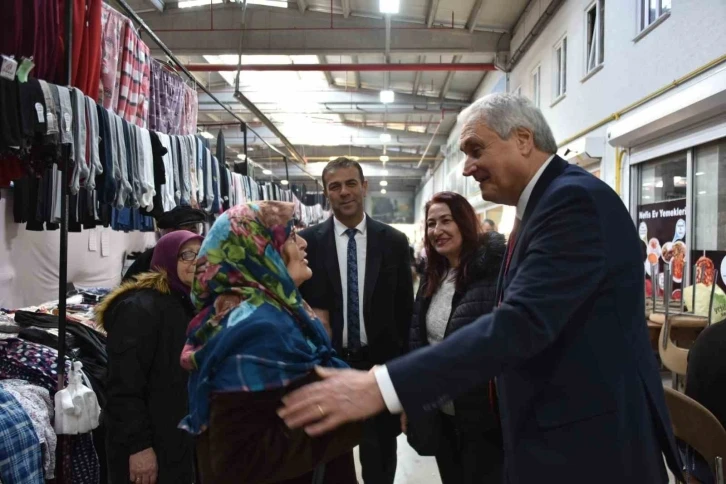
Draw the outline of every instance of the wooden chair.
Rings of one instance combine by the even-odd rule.
[[[662,364],[667,368],[677,375],[685,377],[687,372],[687,362],[689,350],[677,347],[670,338],[670,330],[672,326],[663,324],[661,327],[658,342],[658,349]]]
[[[664,388],[666,403],[668,407],[675,436],[691,446],[697,452],[706,459],[712,469],[716,484],[724,484],[724,477],[723,460],[726,455],[726,431],[716,417],[702,405],[688,396],[666,387]]]

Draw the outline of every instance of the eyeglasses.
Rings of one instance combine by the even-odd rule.
[[[188,262],[194,261],[197,257],[198,253],[191,250],[187,250],[180,253],[178,258],[183,261]]]

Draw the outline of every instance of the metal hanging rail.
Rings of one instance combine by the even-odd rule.
[[[202,90],[213,100],[221,106],[242,125],[247,125],[244,120],[223,103],[205,86],[199,83],[187,68],[172,52],[125,0],[114,0],[126,14],[144,30],[148,35],[171,60],[175,64]],[[304,159],[290,142],[267,117],[260,113],[258,117],[280,140],[290,152],[302,171],[313,179],[314,177],[303,168],[305,163]],[[259,112],[255,105],[239,92],[235,95],[251,112]],[[271,149],[282,156],[287,156],[277,148],[269,143],[256,133],[253,129],[248,127],[249,130]]]

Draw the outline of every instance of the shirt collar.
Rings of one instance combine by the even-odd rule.
[[[341,222],[334,216],[333,216],[335,232],[337,236],[343,236],[348,229],[346,225]],[[364,212],[364,216],[362,220],[355,228],[358,232],[364,235],[366,234],[367,220],[367,216]]]
[[[516,207],[516,219],[522,220],[530,198],[535,186],[541,177],[545,170],[553,160],[555,155],[553,154],[545,161],[526,186],[521,194]]]

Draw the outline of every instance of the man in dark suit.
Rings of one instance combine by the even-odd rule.
[[[367,371],[404,353],[412,315],[413,287],[408,241],[404,234],[367,216],[364,211],[364,203],[367,187],[360,164],[347,158],[338,158],[327,165],[322,174],[324,188],[334,215],[323,223],[302,231],[299,235],[307,241],[308,260],[314,276],[301,287],[302,295],[328,325],[334,347],[352,368]],[[396,468],[396,438],[400,433],[399,418],[387,412],[365,423],[360,452],[363,479],[368,484],[393,484]]]
[[[499,281],[499,307],[438,345],[410,353],[368,373],[319,371],[325,379],[289,395],[280,413],[290,427],[304,426],[309,434],[318,435],[345,422],[367,417],[387,408],[392,412],[405,410],[410,420],[496,376],[505,455],[505,474],[507,483],[557,482],[562,483],[668,483],[663,454],[673,472],[679,474],[678,458],[655,358],[650,349],[645,321],[641,246],[630,215],[616,193],[602,181],[555,155],[557,146],[542,113],[524,97],[498,93],[476,101],[462,116],[461,150],[467,155],[464,174],[478,180],[484,199],[516,207],[516,219]]]

